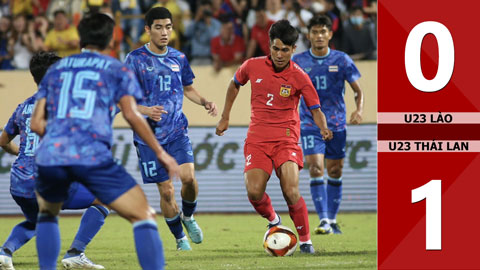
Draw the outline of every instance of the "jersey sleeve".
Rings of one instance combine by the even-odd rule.
[[[182,85],[184,86],[188,86],[193,84],[193,80],[195,77],[187,59],[185,56],[186,55],[181,55],[181,61],[182,65],[181,69],[182,77]]]
[[[302,81],[306,81],[304,85],[301,89],[301,93],[304,98],[305,103],[307,106],[309,110],[320,108],[320,101],[317,92],[312,83],[309,77],[305,73],[301,73],[303,77]]]
[[[346,80],[350,83],[357,81],[361,76],[359,71],[351,58],[346,54],[345,55],[345,59],[344,64],[345,62],[345,69],[344,67],[345,73],[345,80]]]
[[[35,94],[35,100],[39,100],[43,98],[46,98],[47,94],[47,90],[48,82],[47,84],[48,78],[48,70],[47,73],[44,77],[40,83],[38,87],[38,91]]]
[[[248,82],[249,79],[248,72],[250,60],[247,60],[239,67],[235,73],[233,78],[235,83],[243,86],[244,85]]]
[[[134,74],[126,65],[121,65],[120,72],[116,71],[118,81],[118,85],[114,97],[114,102],[117,104],[123,96],[127,95],[132,96],[136,99],[137,102],[142,99],[142,94],[140,86]]]
[[[4,128],[4,131],[8,134],[12,136],[18,135],[20,132],[19,127],[17,124],[15,119],[16,119],[17,112],[19,111],[22,106],[22,104],[21,104],[17,106],[16,110],[15,110],[10,118]]]

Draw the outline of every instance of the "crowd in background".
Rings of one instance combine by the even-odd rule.
[[[111,56],[123,60],[128,52],[145,44],[150,39],[144,31],[143,14],[151,7],[163,6],[169,9],[173,17],[173,31],[170,46],[180,50],[186,54],[192,65],[212,65],[217,71],[226,66],[237,65],[251,57],[269,54],[269,45],[268,30],[275,21],[286,18],[300,33],[296,53],[302,52],[310,48],[306,37],[308,21],[315,15],[324,14],[332,18],[334,36],[329,47],[347,52],[354,60],[363,60],[376,59],[377,0],[0,0],[0,70],[27,69],[31,56],[37,51],[56,51],[61,58],[79,52],[79,38],[76,27],[82,16],[87,13],[101,12],[112,16],[117,23],[114,33],[114,47]]]

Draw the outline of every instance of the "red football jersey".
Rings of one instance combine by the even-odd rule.
[[[279,73],[274,71],[273,63],[270,57],[265,56],[250,59],[244,62],[234,75],[234,79],[237,84],[243,85],[249,80],[251,84],[251,121],[247,135],[247,143],[254,143],[284,141],[297,143],[299,138],[300,130],[300,121],[298,111],[298,107],[300,96],[303,95],[307,106],[311,109],[320,108],[320,103],[318,95],[307,74],[296,64],[291,60],[289,66]]]

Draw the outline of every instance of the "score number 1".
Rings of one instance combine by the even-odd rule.
[[[441,180],[431,180],[426,184],[422,186],[412,190],[412,203],[416,203],[426,199],[426,250],[441,250]]]

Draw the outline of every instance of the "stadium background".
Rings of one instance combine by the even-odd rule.
[[[255,212],[247,200],[243,179],[243,144],[250,116],[250,89],[248,83],[241,91],[233,108],[230,123],[231,127],[223,137],[216,137],[214,128],[220,117],[210,118],[203,108],[185,100],[184,109],[190,124],[189,134],[193,144],[196,163],[196,175],[199,183],[198,212]],[[344,195],[340,211],[377,211],[377,130],[376,125],[377,97],[377,61],[355,62],[362,75],[360,83],[365,94],[364,124],[357,126],[348,126],[347,155],[344,168]],[[5,71],[0,73],[0,128],[5,125],[17,105],[35,92],[36,87],[30,74],[25,71]],[[193,66],[196,77],[193,84],[203,95],[217,104],[221,113],[224,102],[226,88],[236,68],[223,69],[220,73],[215,73],[211,66]],[[131,133],[121,116],[117,116],[114,125],[114,154],[140,184],[141,178]],[[16,205],[9,193],[9,169],[15,157],[6,153],[0,149],[0,214],[21,214],[20,208]],[[280,190],[277,177],[273,174],[267,189],[272,199],[273,204],[277,211],[283,212],[288,211]],[[304,169],[300,175],[300,192],[305,197],[309,211],[315,211],[309,193],[308,170]],[[142,185],[151,205],[159,212],[159,196],[155,185]],[[354,107],[353,92],[348,86],[345,95],[348,117]],[[179,199],[180,182],[175,182],[176,198]]]

